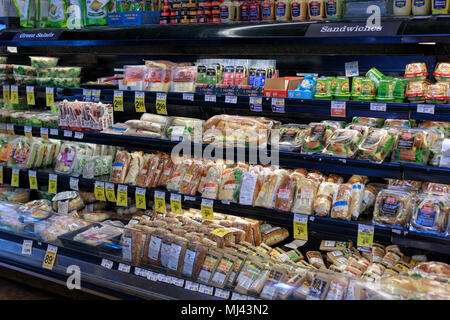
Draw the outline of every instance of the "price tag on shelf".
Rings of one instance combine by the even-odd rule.
[[[10,95],[10,102],[14,104],[18,104],[19,103],[19,99],[18,86],[16,85],[11,85],[10,88],[11,88]]]
[[[42,267],[46,269],[52,270],[56,259],[57,250],[58,248],[57,247],[52,245],[48,245],[44,258]]]
[[[37,182],[36,171],[32,170],[30,170],[28,171],[29,183],[29,188],[32,189],[37,190],[38,188]]]
[[[155,282],[158,281],[158,277],[157,273],[151,272],[153,271],[148,271],[147,275],[147,279]]]
[[[205,102],[216,102],[216,95],[205,95]]]
[[[195,197],[187,196],[185,194],[184,199],[184,201],[196,201],[196,198]]]
[[[226,290],[223,290],[219,288],[217,288],[216,287],[214,296],[227,300],[229,298],[230,294],[230,292]]]
[[[100,102],[101,92],[101,90],[95,89],[93,90],[92,91],[92,98],[91,98],[93,102]]]
[[[127,197],[128,199],[127,190],[127,186],[125,185],[118,185],[117,196],[117,200],[116,204],[119,206],[127,206]]]
[[[156,98],[156,108],[157,114],[160,114],[167,115],[166,100],[167,102],[167,94],[165,93],[157,93]]]
[[[46,106],[51,107],[54,103],[54,88],[52,87],[46,87]]]
[[[183,214],[183,211],[181,201],[181,196],[182,195],[178,194],[171,193],[170,202],[171,208],[171,212],[175,213],[176,214]]]
[[[106,201],[105,194],[104,186],[104,182],[100,181],[95,181],[94,189],[94,193],[96,200],[101,201]]]
[[[69,181],[70,189],[73,190],[78,191],[79,189],[78,190],[78,185],[79,181],[78,178],[70,177]]]
[[[89,179],[93,179],[94,177],[95,164],[95,160],[91,159],[93,160],[88,160],[83,167],[82,174],[83,178]]]
[[[357,246],[359,251],[371,252],[372,250],[374,234],[374,227],[370,225],[360,224],[358,224]]]
[[[146,112],[145,103],[145,92],[141,92],[137,91],[135,93],[135,108],[136,112]]]
[[[119,265],[118,270],[122,272],[129,273],[131,268],[130,265],[125,264],[121,263],[119,263]]]
[[[50,139],[48,138],[49,132],[48,128],[44,128],[42,127],[40,128],[40,132],[41,138],[42,138],[46,140]]]
[[[15,187],[19,187],[19,176],[20,170],[16,168],[14,168],[13,170],[12,168],[11,185],[11,186]]]
[[[3,184],[3,166],[0,166],[0,184]]]
[[[32,139],[32,127],[30,126],[24,126],[24,132],[26,137],[30,139]]]
[[[140,273],[140,277],[141,276],[145,278],[147,278],[149,271],[144,269],[141,269]]]
[[[113,261],[106,259],[103,258],[101,263],[101,267],[102,266],[108,269],[112,269],[113,265]]]
[[[68,130],[64,130],[64,137],[68,137],[71,138],[72,136],[72,131]]]
[[[58,129],[51,128],[50,131],[50,135],[54,136],[58,136],[59,134],[59,133]]]
[[[360,75],[359,74],[359,70],[358,61],[354,61],[350,62],[346,62],[345,65],[345,69],[346,77],[351,77]]]
[[[370,111],[379,111],[386,112],[386,103],[379,103],[371,102],[370,105]]]
[[[249,97],[249,102],[250,110],[256,112],[262,112],[262,97]]]
[[[61,214],[68,214],[68,207],[69,201],[67,200],[65,201],[59,201],[58,204],[58,213]]]
[[[165,193],[166,192],[155,190],[154,196],[155,210],[157,212],[162,213],[166,213]]]
[[[225,97],[225,103],[236,104],[237,102],[237,96],[233,96],[227,95]]]
[[[115,111],[123,111],[123,91],[118,90],[114,90],[113,104],[114,110]]]
[[[184,288],[188,290],[198,292],[199,288],[199,283],[193,282],[186,280],[185,282],[185,286]]]
[[[49,174],[48,191],[49,193],[53,193],[56,194],[57,192],[57,175],[55,174]]]
[[[435,105],[425,104],[418,104],[417,107],[417,113],[421,113],[434,114],[435,112]]]
[[[205,219],[213,219],[213,200],[209,199],[204,199],[203,197],[201,204],[201,210],[202,218]]]
[[[194,101],[194,94],[188,93],[183,93],[183,100]]]
[[[307,225],[308,217],[307,215],[298,214],[294,214],[294,220],[293,224],[294,232],[294,238],[297,239],[308,240],[308,229]]]
[[[134,270],[134,274],[138,276],[141,276],[143,269],[139,268],[140,267],[135,267]]]
[[[92,90],[88,89],[83,89],[83,101],[88,102],[92,101]]]
[[[179,287],[183,287],[184,283],[184,280],[182,279],[180,279],[176,277],[172,277],[171,280],[171,284],[172,284]]]
[[[32,86],[26,86],[26,92],[27,104],[30,105],[35,105],[35,100],[34,87]]]
[[[231,300],[247,300],[247,296],[239,294],[235,292],[233,292],[231,298]]]
[[[82,140],[80,139],[83,139],[84,135],[84,133],[79,131],[75,131],[74,134],[74,138]]]
[[[346,102],[344,101],[331,101],[331,116],[338,117],[346,117]]]
[[[205,294],[212,295],[213,295],[213,289],[214,289],[213,287],[201,284],[200,283],[199,289],[198,291]]]
[[[168,276],[164,274],[158,274],[158,281],[170,284],[170,276]]]
[[[10,101],[10,86],[8,85],[3,85],[3,99],[5,103],[9,103]]]
[[[144,188],[136,187],[135,196],[136,207],[140,209],[146,209],[146,189]]]
[[[15,135],[14,128],[14,124],[8,123],[6,124],[7,132],[10,135]]]
[[[25,255],[31,255],[32,253],[32,249],[33,241],[31,240],[25,240],[23,241],[22,250],[22,254]]]
[[[107,200],[111,202],[116,202],[115,192],[114,188],[114,185],[115,184],[106,182],[105,185],[105,191]]]
[[[272,112],[283,113],[285,112],[285,99],[283,98],[272,98],[271,100]]]

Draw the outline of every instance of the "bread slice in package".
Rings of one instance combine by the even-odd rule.
[[[263,183],[263,175],[260,171],[250,169],[249,172],[245,172],[243,176],[239,198],[239,203],[243,205],[254,205],[258,195],[262,187]]]
[[[212,275],[210,283],[214,286],[216,287],[223,288],[227,283],[233,269],[234,264],[238,259],[237,257],[226,252],[224,252],[223,256],[218,264],[216,269]]]
[[[184,256],[183,265],[181,271],[182,275],[189,278],[196,279],[200,271],[203,264],[205,258],[208,252],[208,247],[198,242],[190,242],[187,248]]]
[[[224,169],[223,163],[215,163],[211,162],[205,166],[204,175],[205,175],[203,185],[198,188],[203,198],[213,199],[217,199],[221,180],[222,173]]]
[[[180,236],[174,236],[173,238],[169,239],[168,243],[170,244],[170,253],[169,260],[167,265],[167,269],[168,273],[173,275],[180,276],[181,274],[184,258],[187,248],[188,244],[188,240]]]
[[[287,272],[289,273],[285,276],[283,281],[281,281],[282,285],[281,285],[277,288],[276,295],[277,293],[277,298],[284,300],[288,298],[293,291],[298,287],[299,287],[301,282],[304,277],[304,275],[298,272]]]
[[[317,185],[315,181],[311,179],[307,178],[302,178],[298,180],[297,185],[296,192],[292,212],[297,213],[309,215],[313,215],[313,208],[314,198],[316,197]]]
[[[264,264],[261,262],[254,256],[249,256],[243,266],[241,271],[238,276],[236,282],[235,291],[242,294],[248,294],[248,293],[253,282],[264,269]]]
[[[286,279],[285,278],[287,272],[286,268],[284,268],[280,266],[271,266],[269,274],[264,284],[260,294],[260,297],[264,299],[271,300],[272,300],[276,299],[277,295],[277,290],[282,282]]]
[[[239,199],[239,195],[243,174],[248,170],[248,166],[245,164],[241,164],[239,163],[233,168],[224,169],[222,173],[221,181],[218,194],[218,200],[224,200],[233,202],[237,202]]]
[[[161,266],[161,249],[162,241],[164,237],[170,234],[170,232],[164,229],[160,228],[155,228],[153,232],[148,234],[144,250],[143,262],[149,264],[155,265],[157,266]]]
[[[138,181],[138,176],[142,169],[144,165],[144,161],[143,152],[141,151],[139,152],[133,152],[131,155],[131,161],[129,167],[128,172],[125,179],[123,183],[132,185],[136,185],[137,179]]]
[[[266,281],[269,277],[271,269],[268,264],[263,264],[263,267],[261,271],[255,278],[249,288],[249,292],[258,295],[260,294]]]
[[[204,166],[202,162],[198,160],[194,160],[189,167],[184,175],[184,176],[179,187],[179,192],[188,195],[196,195],[198,187],[200,183],[201,178],[203,174]]]
[[[246,256],[245,254],[240,252],[241,251],[237,251],[233,254],[235,258],[235,260],[233,266],[233,267],[227,280],[226,285],[229,287],[233,287],[237,278],[237,276],[240,272],[246,260]]]
[[[196,279],[197,282],[209,285],[210,283],[211,278],[215,271],[223,255],[223,252],[216,248],[217,249],[210,248],[207,253],[199,272],[198,276]]]
[[[351,211],[352,195],[352,185],[348,184],[340,184],[336,190],[333,196],[333,202],[331,210],[331,218],[337,219],[341,219],[351,221],[351,214],[350,209]]]
[[[284,175],[288,174],[287,170],[279,169],[269,173],[265,178],[263,184],[259,193],[255,201],[255,206],[265,207],[269,209],[274,208],[276,195],[276,191],[280,182]]]
[[[349,281],[348,282],[348,278],[341,276],[334,276],[331,281],[328,292],[326,295],[325,300],[343,300],[345,297]]]
[[[261,229],[262,242],[266,244],[267,245],[272,246],[285,240],[289,235],[289,233],[287,229],[280,227],[275,227],[268,225],[262,225],[260,229]]]
[[[126,177],[128,172],[129,166],[131,162],[131,155],[126,151],[122,151],[118,150],[116,155],[114,163],[113,162],[110,178],[110,182],[119,183],[124,183]]]
[[[291,211],[292,206],[294,198],[294,194],[298,177],[293,174],[286,174],[282,176],[275,193],[275,209],[282,211]]]
[[[181,161],[181,163],[176,166],[176,168],[171,175],[167,183],[166,187],[168,191],[171,191],[178,192],[185,175],[192,163],[191,159],[186,158]]]
[[[338,184],[331,182],[322,182],[319,186],[318,191],[315,198],[313,207],[315,215],[324,217],[328,217],[332,206],[333,196],[335,191],[338,187]]]

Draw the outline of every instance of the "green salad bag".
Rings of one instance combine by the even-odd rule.
[[[84,8],[86,16],[85,17],[86,25],[88,26],[92,25],[96,26],[100,26],[107,25],[107,20],[108,6],[107,6],[110,0],[82,0],[84,4]]]
[[[19,15],[20,19],[20,26],[26,28],[34,28],[35,26],[36,7],[34,1],[35,0],[14,0],[14,4]]]
[[[42,28],[46,27],[47,17],[48,17],[49,5],[49,0],[35,0],[36,12],[36,27]]]
[[[70,29],[77,29],[85,27],[85,14],[84,9],[83,0],[69,0],[68,13],[67,27]]]
[[[47,20],[46,27],[62,28],[66,28],[67,26],[67,5],[65,0],[49,0],[49,7]]]

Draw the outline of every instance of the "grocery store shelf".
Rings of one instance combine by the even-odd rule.
[[[354,30],[343,33],[332,32],[326,35],[310,31],[319,29],[323,26],[330,26],[341,27],[356,24],[364,27],[366,23],[365,19],[346,20],[337,22],[333,21],[317,22],[261,22],[221,24],[156,25],[117,27],[94,27],[76,30],[45,29],[45,32],[55,32],[56,36],[48,39],[36,40],[14,40],[16,34],[29,30],[17,29],[13,30],[9,29],[0,33],[0,46],[128,46],[161,44],[169,41],[173,44],[182,43],[187,46],[199,46],[207,44],[253,44],[278,44],[282,43],[301,44],[388,44],[417,43],[427,40],[449,43],[450,18],[448,16],[433,16],[414,18],[382,18],[383,31],[354,35]],[[37,29],[32,32],[44,31]]]
[[[218,200],[214,200],[213,205],[214,211],[255,219],[264,220],[270,223],[283,225],[292,229],[293,217],[293,213],[289,212],[281,212],[276,210],[250,206]],[[417,248],[423,249],[425,242],[427,245],[426,249],[441,253],[450,254],[450,238],[441,236],[427,235],[407,231],[403,228],[393,228],[374,225],[374,237],[375,241],[391,241],[392,235],[408,235],[409,242],[408,246],[412,248],[416,248],[414,240],[420,240]],[[359,223],[371,225],[373,223],[365,219],[358,221],[349,221],[316,216],[310,216],[308,223],[309,230],[324,233],[335,233],[356,240],[357,236]],[[77,177],[79,190],[90,192],[94,192],[95,181],[108,181],[108,177],[98,177],[95,179],[89,179]],[[200,209],[202,201],[202,197],[196,196],[186,196],[181,194],[183,200],[182,203],[183,207]],[[70,175],[58,174],[57,186],[58,191],[70,190]],[[44,186],[48,184],[49,174],[54,172],[48,169],[41,169],[37,171],[38,186]],[[170,203],[170,199],[171,193],[178,194],[177,192],[170,192],[164,189],[160,189],[146,188],[146,201],[154,199],[155,191],[161,191],[165,192],[166,203]],[[20,170],[20,187],[29,188],[28,179],[28,170]],[[3,178],[5,182],[11,181],[11,168],[3,167]],[[136,186],[127,186],[128,197],[134,199],[136,190]],[[114,184],[116,193],[118,184]],[[436,242],[436,246],[432,245]]]

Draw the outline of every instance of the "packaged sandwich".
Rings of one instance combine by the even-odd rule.
[[[338,188],[338,184],[331,182],[322,182],[319,186],[317,193],[315,198],[313,207],[315,215],[326,217],[329,216],[332,204],[334,192]]]
[[[320,272],[316,272],[313,280],[311,283],[306,299],[309,300],[324,300],[329,290],[332,279],[332,275]]]
[[[411,128],[413,127],[415,123],[414,120],[410,120],[394,119],[386,119],[383,126],[384,128],[393,127]]]
[[[238,163],[232,168],[228,168],[223,171],[220,185],[219,189],[218,198],[220,200],[224,200],[233,202],[237,202],[239,198],[239,193],[243,175],[248,170],[248,166],[243,163]]]
[[[352,218],[356,220],[363,211],[362,209],[364,197],[365,185],[361,183],[352,183],[352,193],[351,195],[352,199],[350,207],[350,213]]]
[[[335,130],[329,139],[328,139],[326,148],[324,149],[323,153],[333,156],[343,157],[348,158],[352,158],[355,154],[362,139],[362,136],[360,132],[356,130],[346,129],[339,129]]]
[[[316,196],[317,187],[317,183],[313,180],[308,178],[300,178],[297,183],[297,187],[294,202],[292,209],[292,212],[297,213],[311,215],[313,214],[313,206],[314,200]]]
[[[340,184],[336,190],[333,196],[333,201],[331,211],[331,218],[347,220],[350,221],[351,219],[351,211],[352,195],[352,185],[348,184]]]
[[[448,224],[448,219],[450,211],[450,201],[447,195],[418,194],[416,197],[416,205],[411,219],[410,230],[413,231],[433,233],[441,234],[441,233],[445,232]]]
[[[217,266],[221,259],[223,255],[224,254],[216,249],[212,249],[210,248],[204,260],[196,281],[202,283],[206,284],[210,284],[210,280],[217,267]]]
[[[322,240],[321,244],[320,245],[320,250],[325,251],[332,251],[349,249],[353,248],[353,243],[350,241],[338,241],[326,240]]]
[[[186,250],[183,263],[182,271],[182,275],[189,278],[196,279],[200,271],[203,264],[205,258],[208,252],[208,247],[198,242],[190,242]]]
[[[179,192],[188,195],[195,195],[198,187],[200,183],[201,176],[203,175],[204,166],[202,162],[198,160],[194,160],[189,167],[184,175],[179,188]]]
[[[322,256],[319,251],[308,251],[306,254],[309,263],[315,267],[319,269],[320,268],[325,268],[325,264],[323,260]]]
[[[394,145],[391,161],[394,162],[413,162],[419,164],[426,165],[427,163],[430,150],[428,131],[419,129],[402,129],[399,134],[397,140]]]
[[[330,125],[322,123],[310,123],[308,127],[305,131],[305,136],[302,148],[302,153],[310,154],[322,152],[325,147],[328,140],[331,136],[333,132],[337,129],[337,127]]]
[[[187,171],[192,163],[192,160],[188,158],[184,158],[179,165],[178,164],[167,182],[166,188],[170,191],[178,192],[181,184]]]
[[[124,183],[126,177],[128,172],[129,166],[131,162],[131,155],[126,151],[122,151],[118,150],[112,168],[110,179],[110,182],[119,183]]]
[[[171,117],[169,121],[168,127],[166,131],[166,135],[168,139],[177,141],[182,140],[182,141],[186,140],[195,142],[196,143],[202,143],[203,121],[198,119],[181,117]]]
[[[248,172],[244,173],[242,181],[239,199],[239,203],[245,205],[254,205],[258,195],[262,187],[263,183],[263,173],[256,168],[250,168]]]
[[[264,269],[264,265],[260,262],[255,257],[251,256],[246,260],[239,274],[236,281],[235,291],[242,294],[247,294],[253,282]]]
[[[395,135],[391,132],[385,129],[374,129],[370,131],[367,137],[360,145],[358,149],[358,158],[364,160],[368,160],[373,162],[380,163],[384,161],[384,160],[391,152],[395,142]]]
[[[144,165],[143,151],[138,151],[140,152],[133,152],[131,155],[131,159],[130,163],[128,167],[128,171],[123,183],[132,185],[136,185],[139,173],[140,173]]]
[[[292,206],[294,198],[294,194],[298,178],[293,174],[285,174],[281,179],[276,190],[275,199],[275,209],[282,211],[291,211]]]
[[[265,178],[262,186],[255,201],[255,206],[259,206],[267,208],[273,208],[275,204],[276,191],[280,182],[284,175],[288,174],[287,170],[279,169],[269,173]]]
[[[299,151],[302,147],[305,128],[305,125],[295,124],[283,124],[279,130],[279,149],[283,151]]]
[[[379,192],[376,199],[373,215],[373,220],[374,224],[386,225],[401,226],[406,227],[414,205],[411,193],[405,191],[390,189],[384,189]]]
[[[226,285],[233,269],[234,264],[237,259],[237,257],[226,252],[225,252],[222,257],[215,270],[211,278],[211,284],[217,287],[222,288]]]
[[[204,173],[205,176],[203,185],[202,190],[199,190],[204,198],[213,199],[217,199],[219,189],[221,180],[222,173],[224,169],[223,163],[216,163],[212,162],[207,164]]]
[[[284,278],[286,273],[286,269],[285,269],[280,266],[272,266],[266,280],[261,291],[260,297],[264,299],[272,300],[276,298],[277,296],[277,289],[280,283],[284,281]]]
[[[266,224],[264,224],[260,226],[262,241],[265,245],[272,246],[285,240],[289,235],[289,233],[287,229],[279,227],[274,227],[270,225]]]
[[[352,119],[352,123],[355,124],[362,125],[366,125],[372,127],[379,127],[383,126],[385,119],[381,118],[361,117],[353,117]]]
[[[39,144],[36,140],[25,137],[20,137],[14,140],[14,144],[12,149],[13,151],[10,156],[8,162],[8,166],[14,168],[20,168],[24,169],[31,168],[34,163],[39,148]]]

